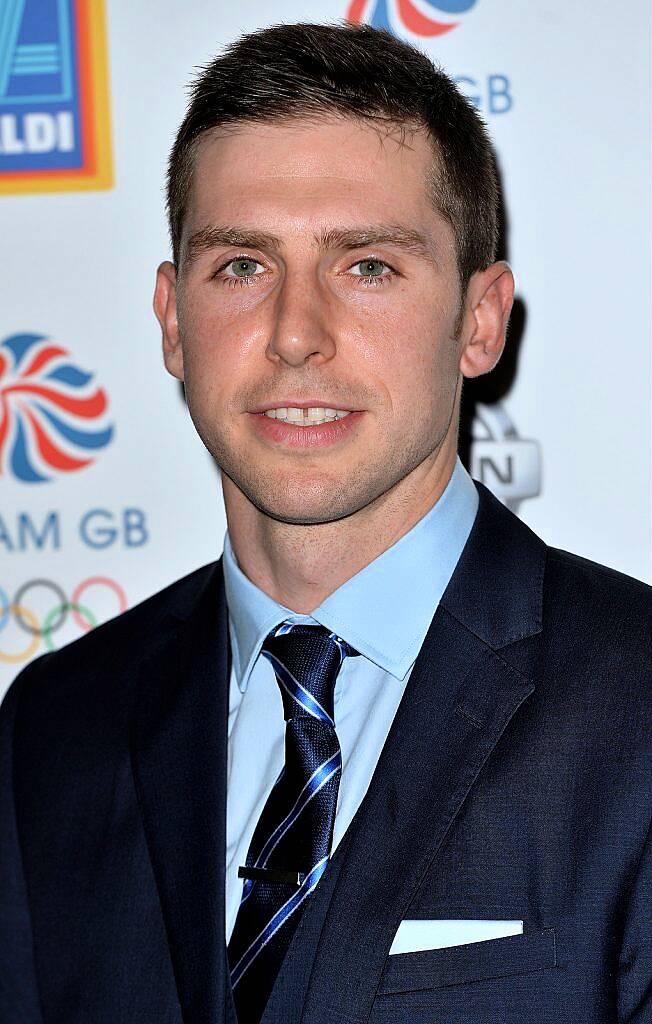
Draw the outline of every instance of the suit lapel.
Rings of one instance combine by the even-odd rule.
[[[367,1021],[390,944],[442,842],[488,758],[515,713],[534,690],[524,650],[534,647],[515,643],[541,631],[542,582],[545,546],[480,485],[480,506],[474,529],[422,646],[366,796],[350,827],[350,843],[326,914],[316,953],[302,1021],[306,1024]]]
[[[168,621],[168,635],[156,653],[142,666],[132,739],[132,759],[136,788],[163,914],[183,1019],[194,1024],[212,1024],[223,1019],[226,984],[224,882],[227,717],[230,662],[227,615],[220,561],[193,607],[174,614]]]

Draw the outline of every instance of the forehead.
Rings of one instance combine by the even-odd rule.
[[[424,130],[400,132],[376,128],[350,117],[321,118],[240,125],[209,133],[198,143],[195,153],[192,186],[188,202],[185,229],[193,230],[215,220],[264,221],[271,227],[276,219],[327,222],[331,213],[340,222],[344,216],[353,220],[401,220],[423,226],[425,220],[438,219],[425,188],[433,173],[434,155],[429,135]]]

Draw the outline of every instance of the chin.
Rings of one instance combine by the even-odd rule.
[[[261,486],[261,481],[257,481],[257,486],[250,487],[243,481],[237,485],[260,512],[274,520],[293,525],[315,525],[337,521],[357,512],[364,502],[358,501],[344,482],[325,490],[322,486],[316,487],[283,485],[283,481],[269,481],[269,487]]]
[[[237,464],[226,467],[222,461],[222,468],[236,488],[263,514],[273,520],[291,525],[317,525],[339,521],[355,514],[375,500],[387,487],[387,482],[363,478],[362,472],[357,468],[328,473],[311,471],[298,472],[294,469],[290,472],[281,470],[252,473],[244,460],[239,460]]]

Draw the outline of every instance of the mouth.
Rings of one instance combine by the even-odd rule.
[[[260,438],[275,447],[279,445],[292,449],[313,450],[342,442],[354,434],[357,426],[364,415],[363,411],[337,409],[333,407],[313,406],[280,406],[251,413],[251,420]]]
[[[289,403],[276,406],[259,411],[259,415],[265,416],[271,420],[275,420],[280,423],[289,423],[297,427],[314,427],[319,426],[323,423],[332,423],[338,420],[343,420],[355,410],[348,409],[339,409],[334,406],[320,406],[316,402],[310,406],[293,406]]]

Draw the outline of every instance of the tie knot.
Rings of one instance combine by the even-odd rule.
[[[263,645],[262,652],[272,665],[281,691],[286,721],[298,717],[310,717],[334,726],[334,692],[337,675],[345,657],[355,656],[359,653],[343,640],[323,626],[284,622],[269,633]]]

